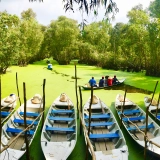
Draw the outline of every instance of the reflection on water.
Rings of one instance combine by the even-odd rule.
[[[138,93],[151,94],[154,92],[150,91],[138,88],[128,85],[124,84],[123,84],[121,85],[114,86],[110,87],[104,89],[107,90],[123,90],[123,91],[127,90],[127,93]]]

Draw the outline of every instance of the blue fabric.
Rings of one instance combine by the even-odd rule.
[[[96,81],[94,79],[90,79],[89,82],[90,86],[95,86],[96,85]]]
[[[99,87],[103,87],[104,85],[104,79],[100,79],[99,83]]]

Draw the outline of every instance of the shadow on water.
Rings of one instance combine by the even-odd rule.
[[[138,93],[151,94],[154,92],[150,91],[139,88],[134,87],[129,85],[123,84],[122,85],[118,85],[106,88],[104,89],[107,90],[123,90],[123,91],[127,90],[127,93]]]

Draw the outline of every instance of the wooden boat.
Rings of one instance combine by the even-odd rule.
[[[117,111],[118,115],[121,119],[122,116],[122,123],[129,134],[133,139],[138,144],[142,147],[145,147],[144,135],[143,134],[141,131],[145,131],[146,129],[146,113],[136,104],[130,100],[126,98],[124,102],[124,97],[120,94],[119,93],[116,97],[115,102],[115,108]],[[157,123],[148,116],[148,120],[147,135],[150,140],[151,141],[155,143],[160,144],[160,128]],[[157,157],[159,157],[160,155],[160,148],[159,148],[153,144],[150,144],[148,141],[147,146],[147,151],[153,155]],[[123,106],[123,113],[122,115],[122,110],[121,108]],[[123,104],[123,102],[124,103],[124,107]]]
[[[128,154],[129,156],[128,149],[125,139],[122,132],[119,127],[117,122],[113,114],[107,105],[98,98],[97,96],[93,95],[93,99],[91,107],[91,122],[90,124],[91,128],[89,136],[90,141],[93,146],[94,151],[96,158],[96,160],[108,160],[106,159],[112,160],[116,160],[114,159],[121,160],[128,160]],[[87,102],[85,104],[83,110],[83,119],[84,123],[88,130],[89,122],[89,115],[90,97]]]
[[[151,101],[151,98],[150,98],[146,96],[145,98],[144,96],[144,101],[145,107],[148,107],[149,105],[149,112],[155,117],[156,117],[159,122],[160,120],[160,104],[158,105],[157,101],[158,100],[153,99],[152,103]],[[157,104],[158,106],[158,110],[157,109]],[[150,104],[151,102],[151,106]]]
[[[14,111],[15,108],[17,104],[17,98],[15,94],[10,94],[10,95],[6,97],[1,100],[1,124],[3,124],[7,119]]]
[[[111,86],[99,87],[97,83],[97,87],[93,87],[94,90],[105,89],[113,88],[113,87],[121,85],[124,83],[125,79],[123,79],[119,80],[119,83],[115,84],[114,84]],[[85,90],[91,90],[91,88],[87,83],[85,86],[80,86]]]
[[[61,95],[56,98],[50,107],[47,115],[45,120],[41,135],[41,147],[43,152],[46,159],[47,160],[66,160],[73,150],[76,144],[77,138],[77,122],[76,113],[73,102],[70,99],[65,93],[62,93]]]
[[[1,150],[2,150],[7,146],[9,145],[9,147],[0,154],[0,159],[3,160],[11,160],[20,159],[22,156],[26,151],[25,135],[23,131],[25,129],[24,122],[24,104],[22,104],[11,116],[2,127],[1,136]],[[27,106],[26,111],[26,120],[27,126],[33,124],[27,131],[27,136],[29,145],[31,145],[39,125],[41,118],[41,114],[40,114],[43,109],[42,100],[41,96],[39,94],[35,94],[35,96],[27,101],[26,106]],[[13,139],[17,136],[17,134],[21,133],[22,131],[23,133],[12,143]]]

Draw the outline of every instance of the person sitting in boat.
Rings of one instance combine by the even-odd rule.
[[[105,87],[109,86],[108,85],[108,76],[109,78],[108,74],[106,77],[105,75],[104,86]]]
[[[99,81],[99,87],[104,87],[104,77],[102,77]]]
[[[96,81],[93,76],[89,81],[90,86],[97,87],[96,82]]]
[[[115,74],[114,77],[112,80],[112,84],[118,84],[119,82]]]

